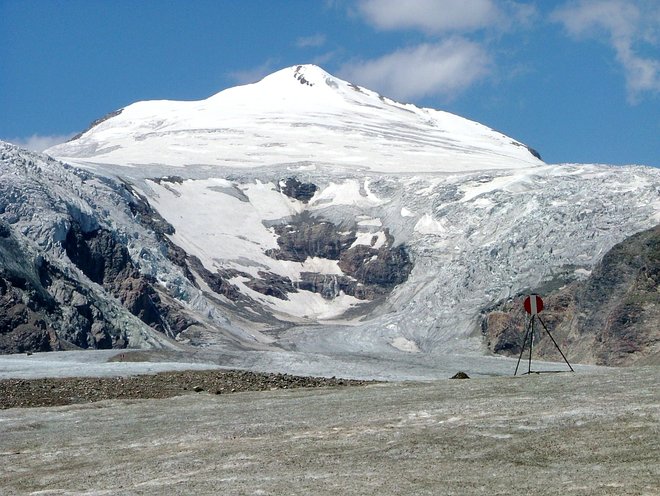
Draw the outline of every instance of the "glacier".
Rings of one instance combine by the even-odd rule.
[[[114,112],[71,141],[51,148],[45,153],[76,168],[85,180],[50,187],[90,223],[101,223],[124,239],[134,263],[198,320],[198,324],[169,337],[172,346],[190,344],[206,347],[240,347],[324,354],[485,354],[478,317],[488,306],[524,292],[548,290],[585,277],[608,249],[629,235],[660,223],[660,171],[649,167],[544,163],[532,148],[483,125],[445,112],[401,103],[332,76],[314,65],[286,67],[254,84],[231,88],[198,102],[149,101],[136,103]],[[66,231],[62,218],[45,208],[46,215],[25,211],[9,221],[36,245],[64,260],[55,243]],[[118,185],[147,202],[172,229],[160,237],[136,225],[125,200],[110,194]],[[163,238],[185,252],[185,266],[176,265],[163,254]],[[45,161],[44,170],[61,170],[59,162]]]

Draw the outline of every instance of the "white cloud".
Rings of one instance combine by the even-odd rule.
[[[618,61],[624,69],[629,101],[637,103],[644,93],[660,93],[660,58],[645,57],[640,54],[640,47],[645,44],[657,49],[660,44],[660,4],[655,1],[635,0],[581,0],[576,2],[571,2],[554,11],[551,16],[551,20],[561,23],[570,35],[579,39],[589,38],[604,41],[612,47]]]
[[[361,0],[357,4],[357,14],[368,24],[380,30],[400,30],[419,31],[426,35],[427,43],[398,50],[375,59],[348,63],[341,69],[340,74],[395,98],[408,100],[426,96],[441,96],[445,98],[452,98],[471,85],[489,75],[494,65],[492,55],[483,34],[498,34],[522,27],[528,27],[537,15],[537,8],[531,4],[507,0]],[[497,43],[498,36],[491,37],[489,43]]]
[[[296,46],[300,48],[315,47],[319,47],[324,45],[326,41],[326,36],[321,33],[306,37],[301,37],[296,40]]]
[[[527,23],[537,10],[531,5],[509,1],[505,2],[490,0],[361,0],[358,8],[360,13],[368,23],[382,30],[411,29],[419,30],[429,34],[455,33],[460,32],[465,33],[487,28],[506,29],[510,27],[512,23]]]
[[[13,144],[26,149],[37,152],[41,152],[51,147],[65,142],[72,138],[75,134],[53,135],[39,135],[35,134],[28,137],[21,138],[17,138],[11,141]]]
[[[258,66],[242,70],[231,71],[226,75],[237,84],[246,84],[253,83],[260,80],[276,70],[276,66],[277,60],[270,58]]]
[[[560,7],[551,14],[551,19],[561,22],[572,36],[582,36],[586,35],[593,36],[597,35],[601,30],[609,33],[616,38],[624,37],[628,38],[633,35],[635,26],[639,21],[640,12],[633,3],[616,0],[597,1],[589,0],[577,2],[573,2]]]
[[[441,96],[450,99],[489,73],[490,57],[480,45],[461,38],[452,38],[436,44],[424,44],[399,50],[375,59],[352,62],[344,65],[339,72],[340,76],[361,85],[376,90],[389,97],[408,101],[427,96]]]
[[[359,10],[368,22],[380,29],[388,30],[395,29],[418,29],[428,33],[438,33],[452,31],[467,31],[482,28],[491,24],[499,16],[499,12],[492,0],[427,0],[363,0],[359,5]]]

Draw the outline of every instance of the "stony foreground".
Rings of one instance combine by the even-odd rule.
[[[58,407],[0,410],[0,493],[150,495],[177,494],[286,495],[333,494],[488,495],[521,494],[592,495],[660,495],[660,368],[649,367],[592,373],[556,374],[415,383],[394,383],[345,388],[293,389],[218,395],[206,391],[167,399],[115,400]]]
[[[186,394],[206,392],[214,394],[225,394],[238,392],[310,387],[342,386],[347,385],[365,385],[367,381],[348,380],[333,378],[305,377],[286,374],[263,373],[235,370],[198,370],[187,371],[164,372],[150,375],[144,374],[125,377],[101,377],[97,378],[85,377],[60,378],[16,379],[0,379],[0,409],[20,407],[58,406],[79,403],[85,403],[111,399],[136,399],[167,398]]]

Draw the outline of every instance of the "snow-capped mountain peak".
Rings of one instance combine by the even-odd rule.
[[[48,154],[78,165],[103,164],[130,166],[157,164],[176,167],[201,165],[231,168],[250,168],[283,164],[296,164],[397,173],[422,172],[460,172],[493,169],[512,169],[544,164],[528,147],[483,125],[446,112],[396,102],[377,93],[337,78],[314,65],[297,65],[280,70],[255,83],[227,89],[202,101],[147,101],[135,103],[115,112],[72,141],[49,149]]]
[[[301,94],[295,90],[300,89],[298,85],[305,86],[309,88],[316,87],[314,91],[322,91],[328,88],[333,89],[337,89],[339,80],[328,73],[320,67],[312,64],[305,64],[284,68],[266,76],[257,82],[243,86],[248,87],[256,85],[263,87],[269,87],[273,90],[278,91],[286,91],[285,88],[290,87],[291,94]]]

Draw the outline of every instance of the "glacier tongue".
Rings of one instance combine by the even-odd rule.
[[[374,350],[396,343],[401,336],[423,351],[450,352],[478,351],[482,346],[478,318],[481,311],[501,300],[529,290],[550,290],[582,277],[585,269],[593,267],[612,246],[631,234],[656,224],[660,211],[660,171],[651,168],[563,165],[508,172],[495,172],[438,177],[418,176],[378,178],[369,183],[373,193],[390,199],[378,215],[399,241],[405,243],[410,251],[414,267],[407,281],[396,288],[383,305],[362,322],[353,322],[350,326],[324,327],[316,332],[310,328],[290,330],[287,337],[299,349],[318,352],[328,348]]]

